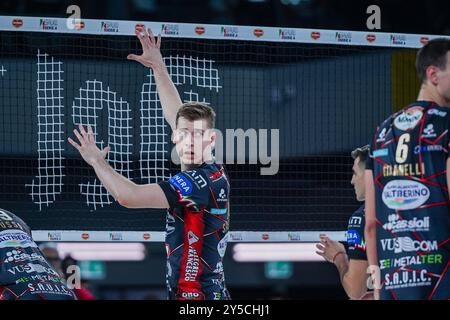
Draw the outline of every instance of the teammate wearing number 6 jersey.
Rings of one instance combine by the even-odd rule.
[[[366,249],[376,286],[375,298],[383,299],[450,299],[450,205],[449,201],[450,161],[449,153],[450,141],[450,40],[438,39],[430,42],[419,51],[417,58],[417,69],[422,85],[418,100],[387,119],[378,128],[372,142],[371,155],[366,168]]]

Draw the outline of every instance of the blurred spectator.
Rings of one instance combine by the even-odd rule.
[[[48,242],[39,245],[39,248],[44,256],[50,264],[60,276],[61,278],[65,279],[65,275],[62,269],[61,260],[58,252],[56,243]]]

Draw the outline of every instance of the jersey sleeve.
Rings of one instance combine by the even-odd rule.
[[[353,225],[347,229],[347,238],[348,250],[347,254],[349,259],[358,260],[367,260],[365,241],[364,234],[364,219],[362,216],[361,224],[357,225]]]
[[[170,208],[175,208],[186,207],[194,211],[199,211],[204,207],[208,206],[210,193],[209,190],[208,178],[203,175],[201,171],[197,170],[190,170],[179,173],[168,180],[160,182],[159,184],[167,198]]]

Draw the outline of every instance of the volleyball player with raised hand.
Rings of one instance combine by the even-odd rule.
[[[366,175],[366,246],[369,263],[375,276],[376,291],[375,296],[383,300],[402,299],[450,299],[450,206],[449,202],[450,164],[449,152],[450,142],[450,39],[437,39],[431,41],[418,52],[416,65],[418,74],[423,83],[417,101],[385,120],[378,128],[372,142],[370,159],[367,164]]]
[[[151,30],[137,30],[136,34],[142,46],[143,52],[140,56],[132,54],[128,56],[128,60],[134,60],[147,67],[152,68],[165,118],[173,131],[172,137],[181,161],[181,171],[170,179],[156,184],[138,185],[116,172],[105,159],[110,147],[100,150],[96,145],[92,128],[80,126],[74,133],[78,139],[78,143],[69,138],[69,142],[78,150],[85,161],[92,166],[103,185],[120,204],[129,208],[167,208],[166,238],[167,260],[167,271],[166,276],[169,299],[192,300],[221,300],[230,299],[226,288],[222,261],[226,250],[228,236],[229,214],[229,180],[223,166],[216,163],[212,154],[215,141],[215,111],[204,103],[182,103],[180,96],[168,73],[160,51],[161,38],[152,36]]]

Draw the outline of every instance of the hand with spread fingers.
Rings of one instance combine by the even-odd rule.
[[[316,251],[316,253],[324,258],[329,262],[333,263],[336,261],[333,261],[340,252],[345,254],[345,249],[344,245],[337,241],[332,240],[322,233],[320,236],[320,243],[316,244],[316,248],[320,251]]]
[[[136,30],[135,32],[141,44],[143,52],[141,55],[129,54],[127,57],[128,60],[133,60],[138,62],[145,66],[153,69],[165,66],[160,50],[161,42],[161,36],[155,37],[150,29],[145,30],[144,29],[140,30]]]
[[[68,138],[69,143],[77,149],[80,153],[82,157],[89,165],[93,166],[97,163],[104,160],[111,148],[108,146],[101,150],[96,145],[93,131],[91,126],[88,126],[87,133],[83,126],[79,124],[79,131],[76,129],[74,129],[74,133],[77,138],[79,143],[76,142],[70,138]]]

